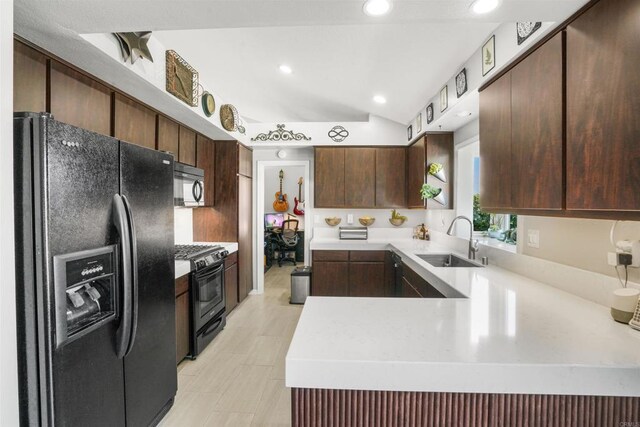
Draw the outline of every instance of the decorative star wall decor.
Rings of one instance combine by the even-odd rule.
[[[300,141],[304,140],[309,141],[312,139],[301,133],[295,133],[290,130],[285,130],[285,124],[276,124],[277,129],[270,131],[267,133],[261,133],[252,138],[251,137],[251,141]]]
[[[137,59],[141,57],[150,61],[153,62],[153,58],[147,45],[152,33],[150,30],[146,32],[127,32],[113,33],[113,34],[119,43],[121,50],[122,57],[125,62],[130,59],[132,65],[135,63]]]

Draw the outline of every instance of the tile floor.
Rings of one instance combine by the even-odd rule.
[[[265,274],[265,293],[261,295],[251,295],[228,316],[226,327],[195,361],[185,360],[178,367],[178,390],[174,406],[161,423],[160,427],[233,426],[290,426],[290,390],[285,387],[285,357],[303,306],[289,305],[290,287],[290,274],[293,267],[288,266],[280,268],[276,265]]]

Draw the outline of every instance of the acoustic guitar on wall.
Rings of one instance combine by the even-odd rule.
[[[294,197],[294,201],[295,203],[293,211],[295,215],[302,216],[305,214],[304,209],[304,202],[302,199],[301,194],[301,190],[303,182],[303,177],[300,177],[298,181],[299,188],[299,192],[298,197]]]
[[[275,200],[273,203],[273,207],[276,212],[287,212],[289,209],[289,204],[287,200],[287,195],[283,193],[282,188],[282,184],[284,176],[283,170],[280,170],[279,174],[280,184],[280,191],[275,193]]]

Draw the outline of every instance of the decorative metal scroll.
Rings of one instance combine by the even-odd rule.
[[[344,126],[334,126],[328,133],[329,138],[336,142],[341,142],[345,140],[349,135],[349,134],[348,130],[343,127]]]
[[[304,140],[309,141],[313,138],[307,136],[302,133],[295,133],[290,130],[286,130],[284,124],[276,124],[277,129],[270,131],[267,133],[261,133],[252,138],[251,137],[251,141],[300,141]]]

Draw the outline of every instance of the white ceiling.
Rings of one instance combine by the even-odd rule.
[[[376,19],[362,14],[362,0],[252,0],[161,1],[139,0],[117,1],[91,0],[16,0],[16,20],[23,16],[41,21],[43,26],[81,33],[154,30],[154,35],[169,49],[174,49],[197,69],[212,91],[233,102],[245,117],[262,122],[290,121],[361,121],[371,113],[402,123],[408,123],[421,107],[485,40],[499,23],[521,21],[562,21],[587,0],[503,0],[499,9],[487,15],[475,16],[469,10],[470,0],[396,0],[389,16]],[[277,70],[281,62],[290,65],[295,72],[287,77]],[[373,94],[382,94],[389,100],[383,107],[372,102]]]

